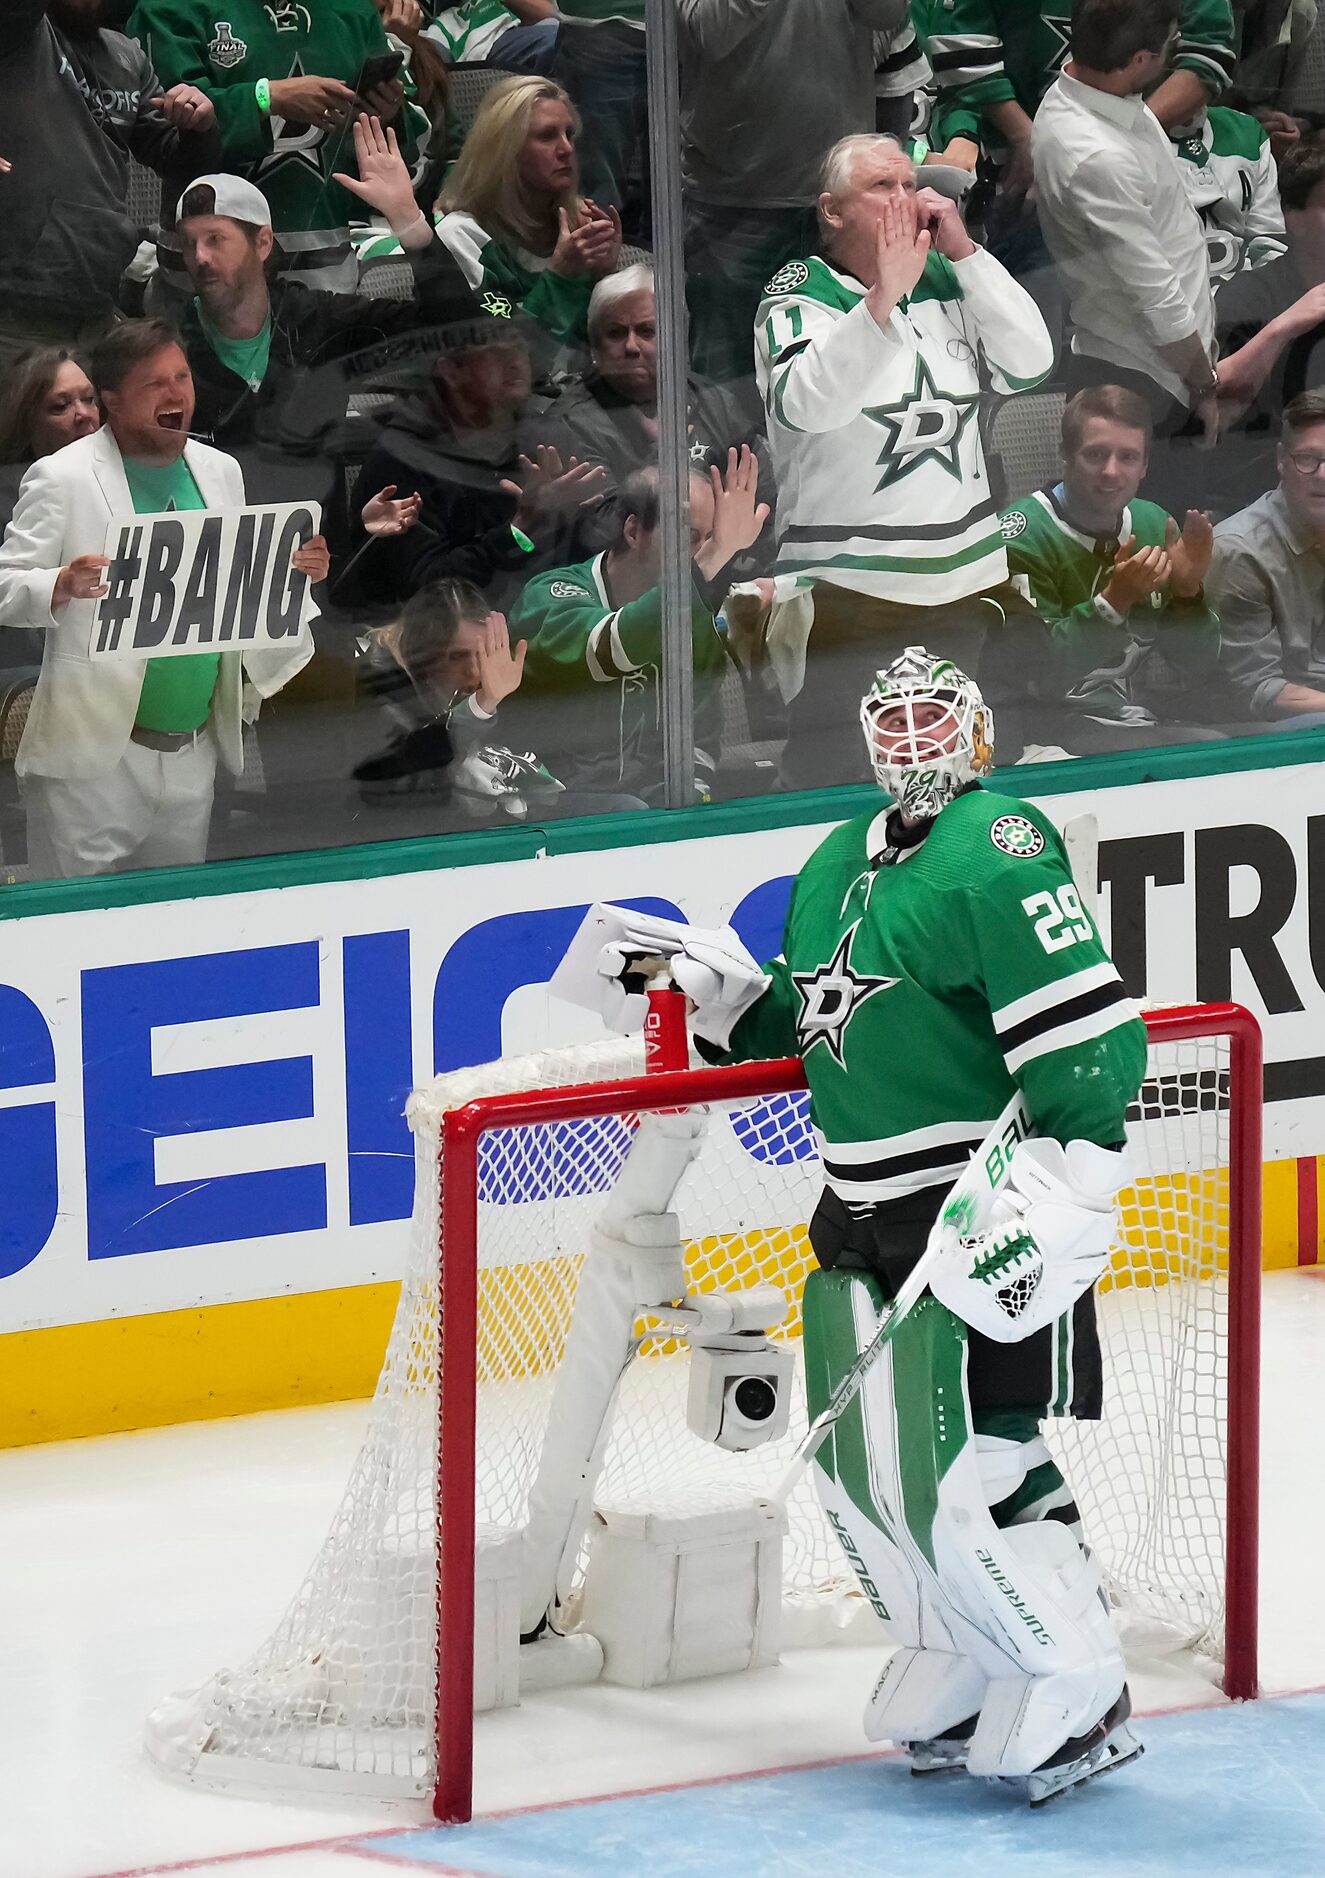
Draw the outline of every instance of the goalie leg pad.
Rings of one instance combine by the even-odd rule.
[[[967,1764],[973,1774],[1016,1778],[1031,1774],[1073,1737],[1086,1734],[1113,1707],[1125,1685],[1125,1663],[1093,1558],[1060,1522],[1047,1521],[1009,1528],[1001,1537],[1021,1564],[1020,1590],[1045,1593],[1041,1606],[1056,1629],[1062,1666],[1048,1675],[1013,1674],[993,1679],[971,1744]]]
[[[985,1731],[985,1759],[1025,1773],[1100,1718],[1123,1687],[1122,1659],[1093,1568],[1066,1527],[1056,1522],[998,1529],[990,1513],[972,1430],[966,1383],[966,1334],[959,1321],[934,1298],[920,1301],[879,1357],[816,1455],[815,1478],[824,1508],[866,1593],[900,1645],[961,1659],[970,1666],[970,1682],[942,1664],[915,1671],[917,1691],[934,1690],[933,1708],[923,1716],[884,1683],[870,1709],[871,1727],[905,1740],[928,1722],[936,1733],[964,1717],[949,1716],[939,1697],[960,1688],[964,1700],[980,1682],[1010,1684],[1027,1714],[1023,1724],[1009,1713],[1007,1692]],[[884,1295],[873,1277],[841,1270],[811,1273],[804,1295],[804,1333],[808,1410],[813,1417],[876,1328]]]

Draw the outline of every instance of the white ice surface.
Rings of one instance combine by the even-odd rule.
[[[272,1627],[324,1534],[359,1442],[366,1404],[260,1416],[0,1454],[0,1878],[98,1878],[169,1870],[173,1874],[238,1873],[247,1878],[359,1878],[390,1868],[335,1847],[336,1839],[427,1821],[423,1805],[320,1807],[234,1799],[167,1782],[146,1760],[139,1745],[143,1717],[160,1697],[244,1656]],[[601,1687],[551,1693],[478,1721],[476,1806],[482,1812],[864,1753],[859,1714],[878,1664],[874,1650],[848,1649],[790,1653],[780,1668],[645,1693]],[[1272,1275],[1265,1287],[1261,1664],[1265,1689],[1281,1691],[1325,1685],[1325,1608],[1315,1587],[1325,1536],[1325,1499],[1319,1491],[1318,1429],[1325,1423],[1325,1271]],[[1173,1660],[1132,1678],[1141,1711],[1222,1699],[1188,1663]]]

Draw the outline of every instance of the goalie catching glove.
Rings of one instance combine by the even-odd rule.
[[[940,1256],[929,1285],[933,1295],[973,1329],[1002,1344],[1021,1341],[1067,1314],[1107,1268],[1116,1234],[1116,1196],[1134,1175],[1125,1151],[1105,1149],[1081,1138],[1064,1145],[1050,1138],[1021,1141],[1014,1150],[1009,1178],[994,1201],[990,1228],[975,1237],[957,1237]]]

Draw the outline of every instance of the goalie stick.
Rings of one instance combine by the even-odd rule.
[[[791,1463],[771,1498],[774,1506],[783,1506],[822,1442],[856,1394],[863,1379],[924,1292],[938,1259],[959,1238],[984,1229],[992,1201],[1008,1180],[1014,1146],[1033,1131],[1021,1091],[1016,1091],[951,1189],[928,1238],[924,1252],[901,1287],[873,1337],[840,1380],[826,1404],[798,1444]]]

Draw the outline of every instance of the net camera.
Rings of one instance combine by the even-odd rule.
[[[692,1333],[687,1419],[690,1429],[702,1438],[731,1451],[747,1451],[774,1441],[787,1433],[793,1361],[790,1351],[769,1342],[765,1333],[756,1331],[711,1338]]]

